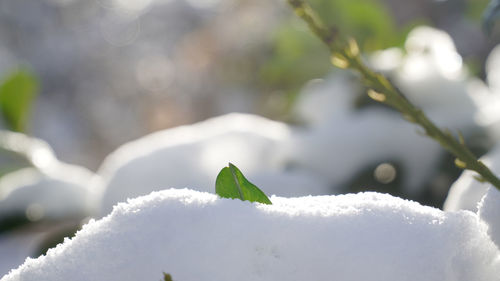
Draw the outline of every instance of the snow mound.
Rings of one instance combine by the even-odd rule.
[[[163,272],[170,273],[174,280],[192,281],[207,280],[229,281],[282,280],[354,280],[389,281],[496,280],[500,274],[499,252],[486,233],[486,228],[473,213],[466,211],[448,213],[384,194],[364,193],[347,195],[292,198],[272,197],[273,205],[254,204],[237,200],[221,199],[216,195],[189,190],[169,189],[118,204],[110,215],[100,220],[90,222],[72,239],[49,251],[46,256],[27,260],[22,266],[3,277],[0,281],[33,280],[160,280]]]
[[[14,216],[25,213],[29,220],[38,220],[43,218],[56,219],[61,219],[71,217],[82,218],[95,212],[95,203],[97,195],[89,186],[93,173],[82,167],[61,163],[51,165],[50,169],[24,168],[7,174],[0,179],[0,221],[9,216]]]
[[[5,150],[15,153],[25,158],[31,165],[40,169],[45,169],[57,163],[58,161],[50,145],[41,139],[30,137],[24,134],[5,130],[0,130],[0,147]]]
[[[486,192],[491,185],[486,182],[480,182],[473,177],[478,174],[469,170],[465,170],[461,175],[453,184],[450,189],[443,208],[445,211],[466,210],[474,211],[474,212],[478,211],[478,204],[486,193]],[[479,159],[494,172],[492,173],[498,174],[500,171],[500,146],[498,146]]]
[[[478,214],[481,220],[483,220],[488,226],[488,233],[493,241],[496,243],[497,247],[500,247],[500,191],[493,187],[489,188],[479,204]]]
[[[478,123],[488,128],[490,133],[493,137],[496,140],[500,139],[500,112],[498,109],[500,105],[500,85],[499,81],[500,73],[500,46],[497,46],[492,50],[487,59],[486,64],[487,79],[489,87],[485,90],[478,89],[474,96],[476,103],[480,109],[480,111],[475,117]]]
[[[324,79],[315,79],[308,82],[301,91],[293,108],[293,114],[301,121],[314,126],[318,126],[331,119],[338,118],[351,114],[355,107],[355,101],[358,93],[362,91],[361,87],[354,76],[350,72],[338,70],[328,76]]]
[[[445,31],[425,26],[415,28],[409,33],[405,43],[406,56],[400,57],[399,64],[394,63],[393,69],[387,74],[393,79],[396,86],[402,90],[406,97],[416,105],[424,110],[429,117],[441,127],[466,130],[477,125],[472,117],[477,111],[477,107],[472,97],[474,93],[469,86],[472,81],[477,82],[468,75],[467,70],[463,67],[462,58],[458,53],[451,37]],[[373,61],[378,63],[384,55],[380,52]],[[397,56],[384,56],[388,59],[392,59]],[[395,53],[391,48],[389,54]],[[382,63],[382,70],[385,65]],[[379,68],[376,64],[374,68]]]
[[[482,183],[476,180],[474,176],[478,174],[469,170],[465,170],[461,175],[453,184],[450,189],[447,196],[443,206],[443,210],[448,211],[467,210],[475,212],[479,211],[478,210],[478,204],[487,191],[489,184],[487,183]]]
[[[479,110],[475,116],[476,122],[487,129],[489,134],[497,143],[500,138],[500,112],[498,109],[500,105],[500,86],[498,82],[500,75],[500,46],[492,50],[487,60],[486,66],[488,82],[488,87],[481,83],[477,82],[470,85],[474,95],[471,95]],[[464,209],[474,211],[478,210],[477,206],[481,199],[485,194],[490,185],[487,183],[481,183],[474,179],[475,172],[465,171],[455,183],[451,187],[444,206],[444,210],[455,210]],[[495,174],[500,173],[500,146],[497,145],[481,159]]]
[[[423,183],[434,171],[438,163],[441,148],[430,139],[420,136],[416,132],[416,127],[404,120],[396,113],[380,108],[374,108],[352,113],[346,117],[331,119],[328,125],[317,128],[309,128],[295,131],[295,135],[291,138],[287,146],[290,152],[290,160],[295,166],[315,172],[321,177],[325,178],[334,188],[340,188],[355,175],[355,172],[370,164],[381,163],[385,161],[402,163],[404,178],[403,184],[406,194],[417,195]]]
[[[101,187],[104,191],[102,202],[102,215],[108,214],[116,203],[165,188],[178,187],[189,187],[202,191],[214,190],[216,176],[220,170],[230,162],[239,167],[249,179],[258,178],[257,184],[268,194],[277,194],[283,196],[317,194],[329,194],[328,185],[305,173],[284,172],[285,162],[283,143],[291,134],[290,129],[287,125],[253,115],[232,113],[194,124],[161,131],[124,145],[107,157],[98,172],[102,177]],[[303,185],[299,186],[295,183],[298,179]],[[275,186],[275,182],[288,183]],[[278,177],[273,179],[272,172]]]

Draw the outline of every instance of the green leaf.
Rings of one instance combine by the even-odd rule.
[[[163,272],[164,277],[164,281],[173,281],[173,280],[170,274],[164,273]]]
[[[239,199],[244,201],[257,202],[267,204],[272,204],[268,197],[256,186],[247,180],[242,173],[237,167],[230,163],[229,163],[228,167],[224,167],[219,173],[216,179],[216,193],[221,197],[226,198]]]
[[[11,130],[21,132],[25,132],[27,127],[33,103],[35,99],[38,88],[38,83],[33,74],[26,70],[20,69],[9,75],[0,85],[0,111],[6,125]]]

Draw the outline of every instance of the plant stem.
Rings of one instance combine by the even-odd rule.
[[[483,181],[488,181],[500,191],[500,180],[483,162],[479,161],[476,157],[465,144],[461,135],[458,140],[448,131],[439,129],[420,109],[415,106],[384,76],[371,70],[362,60],[356,42],[352,39],[347,39],[343,37],[337,29],[330,29],[325,26],[310,5],[302,0],[287,0],[289,4],[293,7],[296,14],[307,23],[312,32],[318,36],[328,47],[331,53],[331,59],[333,64],[340,68],[349,68],[359,72],[365,85],[369,88],[368,95],[374,100],[388,105],[396,109],[402,114],[404,118],[413,123],[420,125],[424,130],[426,135],[438,142],[442,147],[451,153],[456,157],[455,164],[461,168],[472,170],[478,173]]]

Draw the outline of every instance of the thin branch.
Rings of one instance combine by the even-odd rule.
[[[356,41],[351,38],[347,39],[342,37],[338,29],[330,29],[326,27],[310,5],[302,0],[288,0],[288,3],[293,7],[296,14],[307,23],[312,32],[316,34],[328,47],[331,53],[331,60],[334,65],[341,68],[348,68],[357,71],[361,76],[364,84],[369,88],[368,92],[368,96],[376,101],[386,104],[398,110],[406,120],[419,125],[424,129],[426,135],[438,142],[442,147],[451,153],[456,157],[455,164],[460,168],[472,170],[478,173],[483,180],[487,181],[500,190],[500,180],[483,162],[479,161],[461,139],[456,139],[450,132],[439,129],[424,113],[424,112],[415,106],[383,75],[372,70],[362,61]]]

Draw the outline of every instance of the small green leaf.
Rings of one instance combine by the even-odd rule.
[[[244,201],[257,202],[267,204],[272,204],[272,203],[262,190],[247,180],[242,173],[237,167],[230,163],[229,163],[228,167],[224,167],[219,173],[216,179],[216,193],[221,197],[226,198],[239,199]]]
[[[173,281],[173,280],[170,274],[164,273],[163,272],[164,277],[164,281]]]
[[[38,88],[38,83],[33,74],[26,70],[20,69],[10,74],[0,85],[0,111],[6,125],[11,130],[21,132],[25,132],[27,127],[33,102],[34,102]]]

